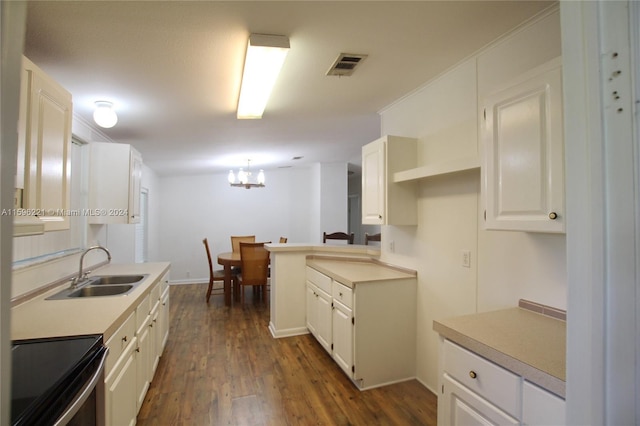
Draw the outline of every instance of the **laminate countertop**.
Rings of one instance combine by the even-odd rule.
[[[46,300],[46,298],[69,286],[68,282],[16,306],[11,309],[11,340],[92,334],[103,334],[105,343],[117,329],[122,322],[130,315],[149,292],[153,285],[157,284],[169,268],[171,263],[165,262],[157,263],[117,264],[109,264],[93,271],[92,275],[119,275],[148,274],[144,281],[139,284],[132,292],[125,295],[64,299],[66,300]]]
[[[525,379],[565,398],[566,350],[566,321],[519,307],[507,309],[433,321],[433,329],[442,336],[519,375]]]
[[[385,264],[372,260],[356,260],[316,257],[312,256],[307,258],[307,265],[351,288],[357,284],[370,283],[380,281],[416,279],[416,272],[411,270],[401,268]]]

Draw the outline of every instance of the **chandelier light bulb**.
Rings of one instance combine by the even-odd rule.
[[[93,114],[94,121],[101,127],[105,128],[109,128],[114,127],[118,120],[117,113],[113,110],[113,103],[106,101],[95,101],[96,108]]]
[[[227,179],[232,187],[240,187],[248,189],[259,187],[265,187],[265,175],[264,170],[260,169],[259,173],[255,176],[251,171],[250,162],[251,162],[250,158],[247,162],[247,168],[246,172],[243,168],[239,168],[237,174],[234,174],[233,170],[229,171]]]

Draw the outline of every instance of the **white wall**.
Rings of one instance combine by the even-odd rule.
[[[306,242],[319,237],[311,235],[312,223],[319,223],[319,202],[317,186],[319,169],[315,167],[266,171],[266,187],[249,189],[230,187],[225,174],[167,177],[160,177],[160,227],[159,258],[171,262],[171,276],[173,281],[208,281],[208,268],[202,239],[207,237],[213,255],[231,250],[230,235],[256,235],[256,240],[277,242],[280,236],[287,237],[289,242]]]
[[[438,336],[432,329],[433,319],[516,306],[520,297],[561,308],[566,308],[566,277],[565,235],[554,235],[482,230],[481,183],[479,169],[419,180],[418,225],[399,227],[383,226],[383,260],[416,269],[418,274],[417,376],[426,386],[435,391],[437,384],[438,350]],[[560,55],[559,16],[557,11],[470,58],[428,84],[382,111],[382,134],[415,137],[419,139],[418,155],[419,165],[435,164],[482,153],[477,120],[482,96],[520,73]],[[471,250],[471,268],[461,266],[462,250]],[[395,252],[388,252],[390,240],[394,242]]]
[[[335,232],[348,232],[348,219],[347,215],[348,203],[348,176],[347,163],[341,162],[339,163],[325,163],[321,164],[321,187],[320,192],[321,196],[320,205],[321,213],[320,228],[316,231],[318,236],[310,241],[322,242],[321,237],[324,232],[330,233]]]

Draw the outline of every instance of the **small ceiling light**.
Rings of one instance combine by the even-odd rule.
[[[94,121],[101,127],[105,128],[109,128],[114,127],[118,120],[118,118],[113,108],[113,103],[106,101],[95,101],[96,108],[93,114]]]
[[[287,54],[290,46],[288,37],[277,35],[251,34],[249,38],[238,105],[237,114],[237,119],[258,119],[262,117],[266,104]]]
[[[256,178],[255,182],[252,182],[252,174],[250,170],[250,160],[247,160],[247,171],[244,171],[243,168],[240,168],[237,173],[237,183],[236,180],[236,176],[231,169],[228,175],[228,181],[232,187],[243,187],[247,189],[250,189],[254,187],[265,187],[265,175],[263,170],[261,169],[258,174]]]

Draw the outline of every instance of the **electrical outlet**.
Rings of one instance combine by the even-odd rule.
[[[470,268],[471,258],[470,260],[471,254],[470,250],[463,250],[462,253],[462,266],[465,267]]]
[[[190,271],[186,271],[186,274],[187,278],[190,278]]]
[[[393,240],[389,242],[389,252],[394,253],[395,251],[395,243]]]

